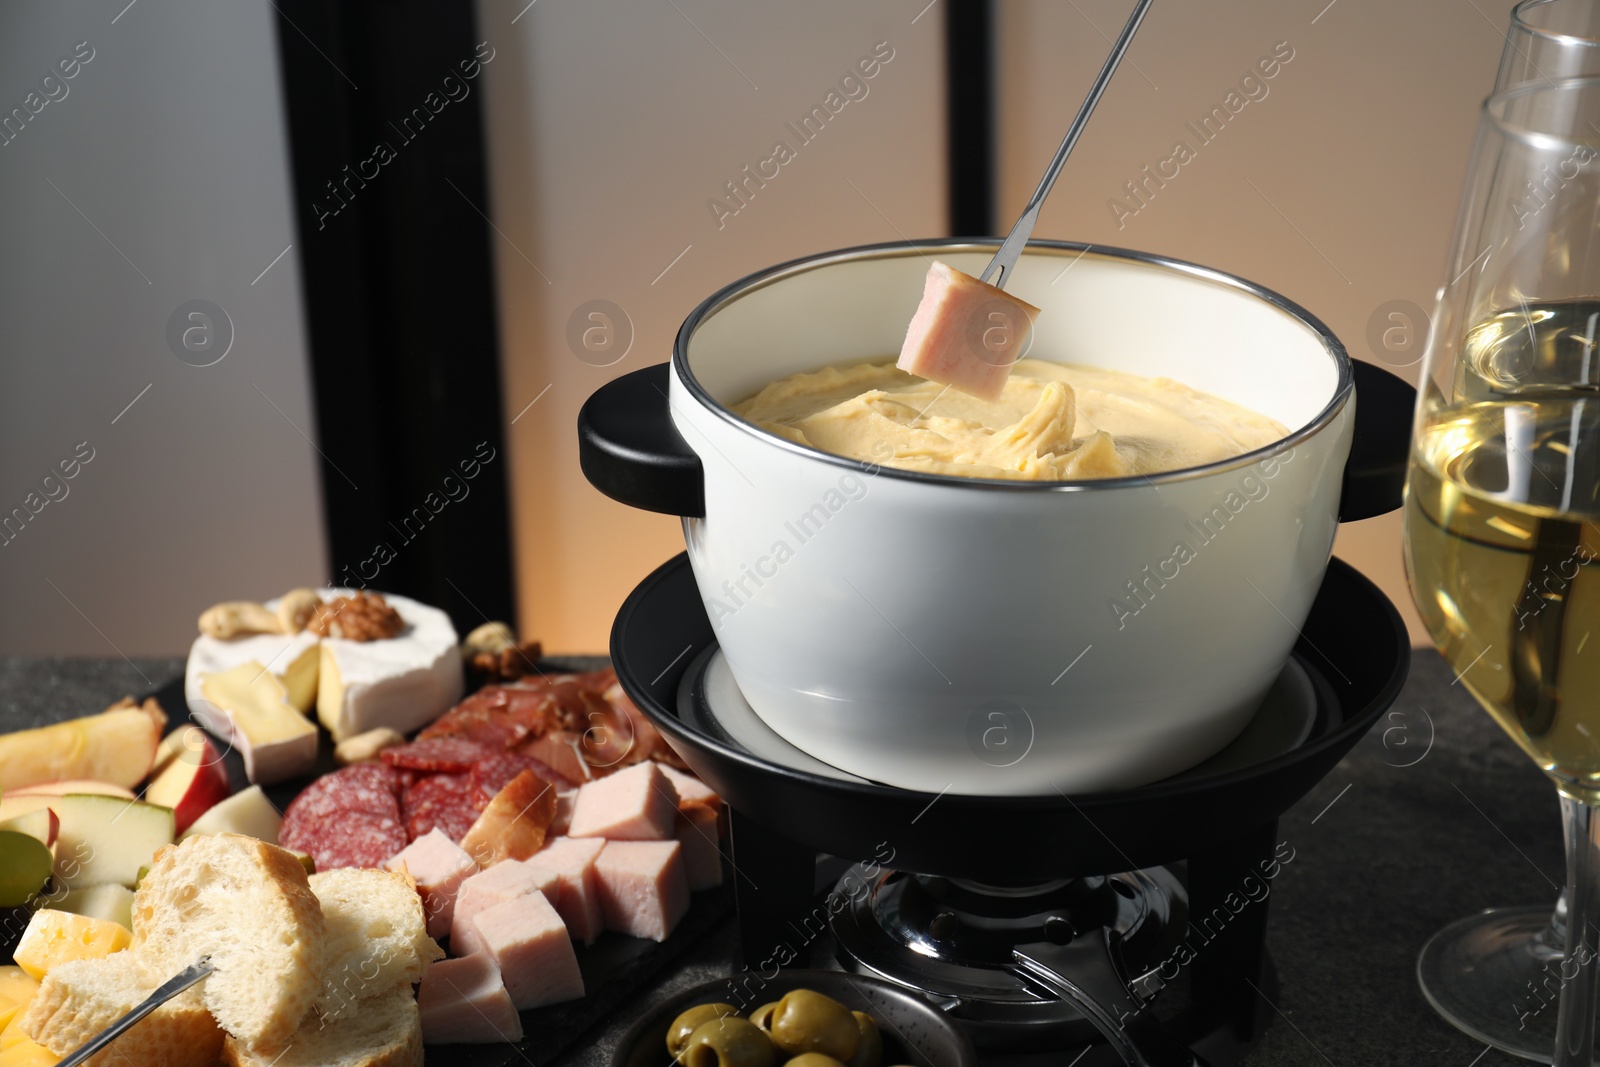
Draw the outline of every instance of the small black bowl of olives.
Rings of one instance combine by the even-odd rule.
[[[947,1067],[976,1067],[977,1057],[969,1041],[949,1018],[916,994],[876,979],[837,971],[794,970],[767,979],[755,972],[694,987],[659,1005],[628,1030],[611,1062],[612,1067]]]

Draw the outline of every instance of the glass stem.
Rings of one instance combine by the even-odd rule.
[[[1567,862],[1566,915],[1566,953],[1560,966],[1561,986],[1553,1067],[1593,1067],[1595,1033],[1597,924],[1600,920],[1600,818],[1595,808],[1562,792],[1561,800]]]

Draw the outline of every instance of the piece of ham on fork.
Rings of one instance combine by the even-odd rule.
[[[1031,341],[1033,323],[1040,310],[1002,290],[935,260],[926,277],[923,297],[911,321],[896,365],[902,370],[989,401],[998,399],[1015,362],[1025,354]]]

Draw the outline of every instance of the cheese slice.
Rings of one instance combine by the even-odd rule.
[[[284,683],[259,662],[248,661],[226,671],[203,676],[201,683],[202,697],[227,717],[228,735],[244,757],[247,776],[252,783],[268,784],[309,772],[315,763],[317,748],[317,728],[290,703]]]
[[[463,683],[459,640],[447,613],[402,596],[383,594],[407,626],[396,637],[362,643],[335,637],[322,640],[318,676],[317,715],[336,742],[378,727],[387,727],[406,734],[431,722],[461,698]],[[329,590],[323,596],[341,595],[346,590]]]
[[[226,716],[206,699],[200,689],[204,676],[226,671],[248,662],[264,665],[284,683],[290,703],[303,712],[310,712],[316,699],[319,636],[302,631],[293,635],[263,634],[227,640],[200,635],[191,647],[186,666],[185,696],[194,720],[211,733],[226,741],[233,741]],[[269,600],[268,608],[277,603]]]
[[[284,684],[289,703],[302,713],[309,714],[315,706],[318,693],[318,671],[320,660],[318,646],[308,645],[279,674]]]

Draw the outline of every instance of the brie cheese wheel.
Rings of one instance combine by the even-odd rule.
[[[446,612],[398,595],[383,595],[407,625],[405,630],[393,638],[361,642],[335,637],[321,640],[316,707],[318,717],[337,742],[381,726],[407,734],[431,722],[459,700],[464,687],[458,636]]]
[[[194,719],[212,734],[233,744],[235,730],[227,715],[207,700],[203,691],[204,678],[253,661],[265,665],[284,687],[289,704],[309,714],[313,708],[336,742],[381,726],[408,733],[434,720],[460,699],[464,687],[458,637],[447,613],[399,595],[382,594],[407,626],[396,637],[367,642],[321,637],[313,633],[252,635],[227,641],[202,635],[192,645],[186,668],[185,695]],[[348,589],[326,588],[317,591],[325,601],[353,593]]]
[[[243,754],[247,778],[255,784],[270,784],[310,772],[316,760],[318,740],[316,726],[289,702],[286,686],[260,662],[247,661],[228,670],[206,675],[201,682],[202,695],[208,704],[226,716],[231,744]]]

